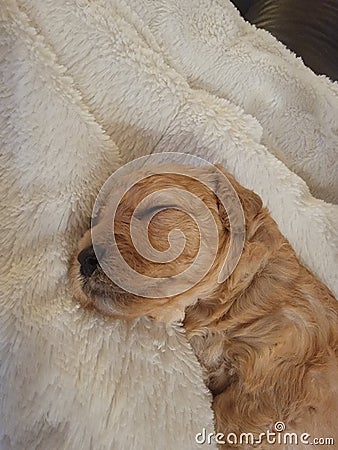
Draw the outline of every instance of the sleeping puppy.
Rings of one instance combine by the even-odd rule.
[[[116,186],[111,193],[111,198],[122,196],[114,215],[108,202],[100,211],[95,224],[81,239],[70,268],[70,276],[75,298],[84,306],[91,307],[114,318],[129,319],[145,316],[165,322],[182,321],[189,341],[203,369],[205,383],[212,393],[217,433],[253,433],[257,435],[272,428],[275,422],[284,421],[288,432],[308,433],[313,437],[333,436],[337,429],[338,405],[337,334],[338,314],[337,302],[330,291],[299,262],[293,250],[256,194],[240,185],[219,167],[212,166],[204,168],[188,168],[183,176],[179,170],[145,171],[140,181],[122,195],[122,186]],[[245,239],[239,260],[228,277],[220,282],[219,276],[229,251],[231,232],[236,242],[239,213],[230,227],[229,215],[235,201],[228,184],[224,182],[225,175],[239,198],[245,223]],[[112,255],[117,247],[130,268],[151,280],[151,286],[162,295],[140,295],[124,288],[116,275],[121,269]],[[149,242],[157,252],[166,252],[182,242],[182,232],[185,240],[182,252],[164,263],[151,260],[140,253],[135,242],[142,243],[142,234],[132,240],[130,229],[133,215],[136,221],[136,237],[138,227],[146,226]],[[198,252],[201,259],[210,261],[207,273],[189,286],[185,283],[184,274],[196,259]],[[160,192],[159,205],[152,201],[145,204],[142,200],[155,192]],[[208,226],[204,205],[214,223],[214,230]],[[262,449],[270,447],[262,438],[254,447]],[[214,258],[209,258],[213,242],[217,242]],[[187,192],[199,200],[196,204],[186,197]],[[108,276],[101,266],[110,268],[114,276]],[[276,446],[272,448],[296,448],[291,446]],[[115,245],[109,244],[113,232]],[[92,239],[98,243],[93,252]],[[200,208],[197,224],[194,218]],[[178,227],[181,233],[172,234]],[[170,280],[165,288],[164,280]]]

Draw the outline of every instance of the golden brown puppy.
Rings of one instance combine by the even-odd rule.
[[[160,292],[164,278],[172,281],[171,291],[165,290],[162,297],[155,298],[128,292],[103,272],[92,249],[91,229],[82,238],[71,266],[70,273],[75,297],[85,306],[94,307],[102,313],[117,318],[130,319],[146,315],[166,322],[182,319],[188,338],[203,369],[205,382],[212,392],[217,431],[223,433],[252,433],[256,435],[272,428],[275,422],[283,420],[289,432],[308,433],[313,437],[336,437],[338,410],[337,332],[338,316],[337,303],[330,291],[303,266],[256,194],[238,184],[231,176],[227,175],[241,202],[245,219],[245,238],[244,247],[237,265],[229,277],[219,284],[218,277],[228,253],[231,233],[228,215],[218,195],[225,199],[227,212],[233,207],[234,198],[224,180],[224,175],[210,168],[190,168],[185,175],[166,173],[145,176],[123,196],[113,220],[109,205],[103,208],[92,231],[99,244],[101,262],[114,266],[110,239],[113,228],[117,247],[130,267],[152,280],[153,285]],[[151,261],[141,255],[131,239],[130,225],[133,214],[140,226],[149,222],[148,237],[152,246],[160,252],[166,252],[175,241],[168,238],[170,232],[178,227],[185,236],[185,250],[165,264]],[[184,278],[175,278],[192,265],[199,249],[203,258],[208,260],[212,243],[217,240],[216,256],[205,276],[184,291]],[[214,221],[218,236],[207,227],[202,241],[199,226],[207,223],[202,210],[198,226],[190,210],[192,203],[186,200],[184,192],[192,193],[206,206]],[[150,193],[161,191],[160,205],[150,203],[134,214],[137,207]],[[269,448],[263,437],[254,448]],[[272,448],[302,448],[301,442],[298,446],[272,445]],[[118,196],[120,187],[110,194]],[[119,272],[119,267],[111,267],[113,271]],[[207,180],[209,188],[200,181]]]

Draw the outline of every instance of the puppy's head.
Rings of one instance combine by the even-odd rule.
[[[261,200],[257,195],[241,186],[230,176],[216,166],[201,168],[185,167],[183,174],[181,168],[171,165],[138,171],[128,176],[139,180],[126,191],[123,183],[114,187],[105,198],[104,204],[95,220],[91,229],[87,231],[80,241],[70,267],[70,276],[75,298],[84,306],[92,306],[104,314],[124,319],[148,316],[167,322],[183,319],[185,308],[202,299],[215,295],[220,288],[219,278],[231,245],[242,239],[244,230],[250,234],[248,227],[249,222],[262,208]]]

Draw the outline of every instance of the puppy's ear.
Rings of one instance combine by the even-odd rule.
[[[259,214],[263,207],[261,198],[254,192],[240,185],[229,173],[225,171],[223,167],[217,164],[214,169],[215,171],[215,181],[217,202],[219,210],[219,215],[225,228],[229,229],[230,225],[228,215],[226,210],[230,213],[235,220],[234,227],[242,217],[241,211],[238,211],[238,202],[235,194],[228,184],[231,184],[241,203],[246,223],[250,222],[255,217]]]

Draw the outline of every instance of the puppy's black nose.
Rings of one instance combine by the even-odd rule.
[[[98,266],[98,261],[96,255],[92,246],[86,248],[79,253],[77,258],[80,264],[80,271],[82,275],[86,277],[90,277]]]

